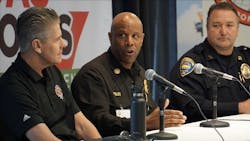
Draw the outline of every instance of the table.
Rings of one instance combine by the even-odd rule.
[[[176,134],[179,137],[176,139],[170,141],[223,141],[221,137],[219,135],[215,130],[214,128],[204,127],[200,127],[199,124],[204,121],[198,121],[200,122],[196,122],[185,124],[179,127],[175,127],[165,128],[165,132]],[[222,117],[218,118],[218,120],[225,121],[229,123],[231,125],[228,127],[216,128],[220,134],[221,134],[224,139],[224,141],[250,141],[250,114],[238,114],[240,115],[235,115]],[[155,130],[153,131],[148,131],[146,135],[159,132],[159,130]]]

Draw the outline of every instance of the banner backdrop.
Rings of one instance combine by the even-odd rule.
[[[19,50],[19,44],[16,36],[15,35],[15,26],[18,15],[26,9],[33,6],[49,7],[57,11],[61,21],[62,35],[66,42],[67,46],[63,52],[63,61],[57,66],[62,70],[65,79],[68,84],[70,84],[75,74],[81,66],[90,60],[99,55],[103,52],[106,51],[109,46],[108,33],[109,32],[112,19],[112,0],[0,0],[0,75],[6,70],[15,59]]]
[[[194,0],[177,0],[177,42],[178,50],[177,55],[179,59],[183,54],[184,53],[193,47],[197,44],[203,41],[206,37],[207,32],[206,31],[206,23],[207,13],[209,9],[209,8],[212,4],[220,2],[225,1],[229,3],[235,7],[238,12],[240,21],[240,24],[238,37],[236,41],[236,46],[243,45],[250,47],[249,32],[250,34],[250,0],[200,0],[202,1]]]

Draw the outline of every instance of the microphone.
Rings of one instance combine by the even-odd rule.
[[[196,63],[194,66],[194,72],[197,74],[204,74],[210,76],[215,76],[229,80],[237,80],[235,77],[226,73],[220,72],[210,68],[205,67],[200,63]]]
[[[171,89],[179,93],[180,94],[186,95],[187,93],[181,88],[177,86],[163,77],[159,75],[152,69],[147,69],[145,73],[145,76],[147,80],[155,80],[160,83],[167,86]]]

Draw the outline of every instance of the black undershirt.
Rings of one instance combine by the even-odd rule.
[[[224,67],[228,68],[232,60],[232,55],[224,56],[226,55],[220,55],[218,56],[220,60],[220,61]]]

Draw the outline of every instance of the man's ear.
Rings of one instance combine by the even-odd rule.
[[[41,45],[42,46],[40,39],[39,41],[39,39],[35,39],[33,40],[32,41],[32,47],[34,51],[40,54],[42,53]]]

